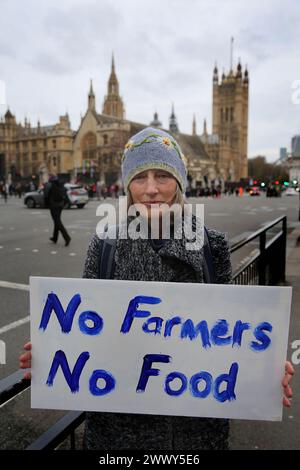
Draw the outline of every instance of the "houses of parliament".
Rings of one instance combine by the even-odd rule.
[[[130,137],[145,127],[149,126],[163,128],[156,111],[151,122],[145,123],[136,123],[125,118],[125,107],[119,91],[119,84],[115,68],[114,57],[112,57],[111,69],[101,114],[97,112],[96,99],[91,81],[87,102],[87,109],[76,132],[71,129],[68,114],[59,117],[58,122],[53,125],[42,126],[39,121],[34,128],[27,119],[23,124],[17,122],[12,112],[8,109],[0,121],[0,180],[20,177],[29,178],[34,174],[45,180],[48,174],[53,173],[72,180],[78,180],[84,174],[107,185],[121,181],[121,158],[124,147]],[[213,181],[239,181],[247,176],[248,95],[249,85],[248,69],[243,70],[239,61],[236,69],[220,76],[216,65],[213,71],[212,84],[213,93],[212,106],[212,132],[208,133],[205,119],[201,135],[197,131],[195,116],[191,124],[191,134],[181,133],[173,105],[170,116],[168,132],[172,134],[179,143],[187,160],[189,180],[192,187],[209,185]]]

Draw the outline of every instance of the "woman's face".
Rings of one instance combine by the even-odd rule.
[[[171,174],[164,170],[155,169],[153,170],[147,170],[140,173],[134,177],[129,186],[129,190],[134,204],[141,203],[146,207],[148,217],[155,215],[161,214],[159,207],[162,204],[167,204],[171,206],[175,197],[177,189],[177,181]]]

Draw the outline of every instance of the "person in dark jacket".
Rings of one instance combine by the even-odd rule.
[[[46,185],[44,189],[44,194],[45,204],[50,210],[51,216],[53,220],[54,224],[53,235],[50,239],[53,243],[57,243],[59,233],[60,231],[65,241],[65,246],[68,246],[71,240],[71,238],[68,233],[61,221],[61,213],[63,209],[65,201],[65,194],[64,190],[60,187],[59,181],[57,177],[51,177]]]
[[[99,412],[87,412],[85,424],[84,449],[100,450],[173,450],[228,449],[229,421],[225,419],[199,418],[191,417]],[[128,198],[128,206],[138,203],[142,204],[142,216],[150,223],[153,216],[161,221],[164,208],[161,203],[183,205],[187,179],[185,160],[179,146],[172,136],[157,129],[147,128],[130,139],[125,148],[122,163],[122,174],[125,192]],[[202,283],[205,281],[203,248],[188,250],[185,231],[180,239],[176,237],[176,228],[173,222],[174,227],[169,238],[164,237],[162,232],[158,238],[132,239],[117,238],[114,257],[115,265],[112,279],[142,281]],[[214,283],[225,284],[232,282],[232,276],[229,247],[225,234],[214,230],[207,230],[215,273]],[[100,277],[100,262],[104,241],[103,237],[96,234],[91,240],[86,257],[83,278],[96,279]],[[294,371],[291,364],[287,363],[283,385],[284,391],[284,405],[290,406],[289,398],[292,394],[289,383]],[[27,352],[20,357],[20,367],[27,368],[31,367],[31,343],[27,343],[24,347]],[[193,217],[193,225],[196,224],[196,217]],[[131,217],[122,222],[127,224]],[[29,371],[24,377],[30,378]]]

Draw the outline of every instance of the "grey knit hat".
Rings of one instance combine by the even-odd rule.
[[[165,170],[172,174],[178,182],[183,193],[185,192],[187,184],[187,177],[186,160],[178,144],[173,137],[166,132],[159,129],[149,127],[144,129],[132,137],[125,146],[122,161],[122,175],[125,192],[127,193],[130,182],[140,172],[151,169],[160,169]]]

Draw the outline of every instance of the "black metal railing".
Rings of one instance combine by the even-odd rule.
[[[257,242],[257,244],[254,255],[250,256],[248,261],[236,270],[233,274],[233,281],[235,284],[252,285],[275,285],[285,281],[286,248],[287,226],[287,220],[286,216],[282,216],[267,225],[234,245],[230,249],[231,255],[247,245]],[[275,229],[281,228],[278,232],[273,235],[271,231]],[[272,237],[268,240],[267,238],[268,234]]]
[[[231,255],[246,246],[255,242],[257,245],[255,252],[244,265],[235,270],[233,277],[233,283],[238,284],[274,285],[285,281],[287,221],[286,215],[275,220],[261,229],[252,234],[243,240],[230,247]],[[55,449],[59,446],[70,436],[70,448],[75,450],[75,430],[85,421],[85,412],[79,412],[73,411],[68,413],[59,420],[26,449],[29,450],[39,450],[46,449],[51,450]],[[8,377],[0,381],[0,406],[3,406],[18,395],[27,389],[30,385],[30,381],[22,379],[24,371],[18,371]],[[279,231],[271,238],[266,240],[272,229],[277,228],[279,224],[283,224]]]

